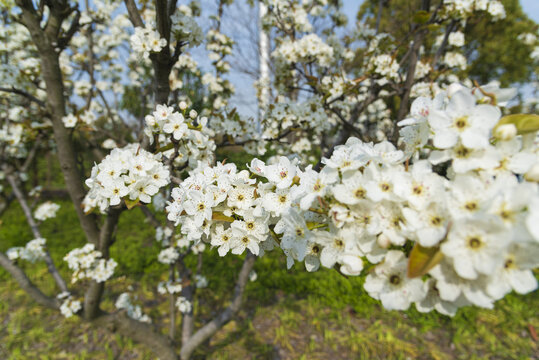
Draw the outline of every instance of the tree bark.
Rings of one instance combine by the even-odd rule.
[[[81,206],[86,193],[83,187],[81,175],[77,167],[76,154],[68,132],[61,119],[66,115],[64,87],[59,61],[59,55],[54,44],[58,44],[58,32],[69,8],[66,2],[63,9],[55,8],[51,11],[46,28],[41,30],[40,22],[32,2],[28,0],[18,0],[17,3],[22,11],[21,18],[22,22],[29,31],[33,41],[38,50],[41,62],[42,76],[46,86],[47,94],[47,108],[51,116],[55,141],[58,149],[58,157],[67,190],[74,205],[82,228],[90,242],[97,244],[99,236],[95,215],[85,215]]]

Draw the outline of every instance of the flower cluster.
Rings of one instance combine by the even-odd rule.
[[[206,37],[207,38],[206,49],[209,51],[208,58],[213,61],[218,72],[228,72],[230,69],[230,65],[222,59],[232,53],[232,46],[234,45],[234,41],[229,37],[221,33],[214,29],[212,29],[207,32]]]
[[[72,316],[82,309],[82,305],[80,301],[76,300],[74,300],[69,292],[62,292],[64,293],[60,293],[57,297],[59,300],[63,300],[60,309],[61,314],[65,317],[68,318],[72,317]]]
[[[133,305],[130,297],[129,293],[122,293],[117,299],[115,305],[117,309],[121,309],[126,310],[128,316],[138,321],[147,323],[151,323],[151,318],[147,315],[142,313],[141,307],[138,305]]]
[[[179,297],[178,297],[175,304],[178,309],[181,313],[187,313],[191,312],[192,308],[192,304],[189,300],[182,296],[181,296]]]
[[[286,255],[288,267],[301,260],[308,271],[315,271],[321,266],[338,269],[346,275],[360,275],[366,263],[374,264],[374,270],[366,277],[365,290],[389,309],[405,310],[414,302],[419,311],[436,311],[453,316],[459,307],[471,304],[490,308],[494,302],[509,292],[528,293],[538,286],[531,270],[538,266],[539,242],[538,233],[539,195],[536,184],[524,179],[535,178],[531,169],[537,162],[537,146],[528,144],[511,126],[495,130],[501,113],[497,106],[484,104],[480,96],[461,86],[453,85],[435,99],[420,98],[414,102],[410,118],[402,122],[406,152],[398,150],[388,141],[373,145],[351,137],[345,145],[337,146],[330,158],[324,158],[322,171],[315,171],[311,165],[303,169],[295,162],[281,155],[268,164],[254,158],[249,167],[251,174],[230,164],[195,169],[183,183],[172,191],[172,201],[167,205],[168,219],[181,226],[181,232],[188,240],[209,242],[223,256],[229,252],[240,254],[247,249],[259,256],[278,245]],[[438,264],[421,277],[409,273],[409,266],[416,261],[414,251],[427,251],[437,254]],[[423,134],[417,140],[407,133]],[[443,167],[434,171],[432,164]]]
[[[50,218],[55,218],[56,214],[60,207],[60,205],[54,203],[49,201],[47,201],[37,207],[37,208],[34,212],[34,217],[36,220],[43,221]]]
[[[448,11],[453,11],[457,12],[460,16],[465,17],[469,16],[473,11],[486,11],[492,16],[493,20],[497,20],[504,19],[506,16],[505,9],[503,5],[500,1],[496,0],[444,0],[444,5]]]
[[[24,143],[26,139],[26,133],[22,124],[15,123],[11,122],[5,122],[0,129],[0,144],[8,155],[15,157],[25,157],[27,153]]]
[[[174,294],[179,293],[181,292],[183,287],[182,288],[181,280],[173,282],[169,280],[170,281],[163,282],[159,282],[157,288],[159,294]]]
[[[374,72],[384,77],[396,79],[398,75],[398,71],[400,67],[397,61],[389,55],[383,54],[375,57],[371,59],[371,66]]]
[[[63,258],[68,263],[68,267],[74,272],[72,278],[73,283],[83,279],[91,279],[97,282],[103,282],[107,280],[112,276],[117,263],[112,259],[103,259],[100,251],[95,250],[95,246],[92,244],[86,244],[84,247],[75,249],[71,251]]]
[[[260,202],[253,186],[255,180],[249,178],[249,174],[246,170],[238,172],[235,164],[219,164],[214,168],[198,168],[191,172],[191,176],[181,183],[179,187],[173,189],[171,195],[173,200],[167,207],[168,219],[177,225],[181,223],[181,233],[190,241],[196,242],[203,239],[219,247],[219,252],[222,257],[229,251],[236,254],[241,254],[247,249],[256,254],[260,254],[262,244],[268,240],[269,230],[265,223],[265,214],[260,213]],[[226,221],[218,221],[222,218]]]
[[[158,260],[160,263],[167,264],[174,264],[179,257],[179,253],[177,251],[174,247],[168,247],[168,248],[161,250],[161,251],[158,256]]]
[[[143,149],[137,144],[132,144],[122,148],[116,148],[99,163],[92,168],[91,177],[86,180],[86,184],[90,189],[84,201],[85,211],[89,211],[96,206],[103,212],[110,206],[119,205],[122,199],[151,203],[151,196],[155,195],[159,189],[169,183],[169,171],[160,160],[161,155],[154,155]]]
[[[11,260],[22,259],[34,263],[38,261],[44,260],[46,256],[46,251],[45,247],[46,239],[42,238],[38,238],[30,241],[23,247],[13,247],[7,250],[6,255]]]
[[[215,142],[210,139],[211,132],[207,125],[208,119],[204,117],[199,117],[197,111],[191,110],[188,117],[184,116],[188,105],[181,103],[184,114],[179,113],[172,108],[166,105],[157,105],[153,114],[145,117],[146,126],[145,132],[152,142],[155,137],[162,148],[169,148],[170,150],[163,151],[163,155],[169,159],[173,158],[173,165],[178,167],[186,165],[192,168],[197,167],[199,162],[208,164],[213,161],[215,146]]]
[[[130,40],[131,46],[134,52],[137,53],[145,59],[149,58],[151,52],[159,52],[163,47],[167,46],[167,40],[160,37],[159,33],[152,28],[148,23],[145,27],[135,27],[135,31],[133,35],[131,35]]]
[[[180,10],[175,12],[171,19],[171,31],[175,38],[179,41],[187,42],[189,47],[193,47],[197,46],[201,44],[204,37],[201,27],[196,23],[192,16],[188,14],[180,9]]]
[[[334,51],[332,47],[324,42],[322,39],[315,34],[308,34],[298,40],[283,40],[279,46],[273,51],[272,56],[278,60],[288,64],[300,62],[307,62],[316,61],[321,66],[326,67],[331,65],[334,60]]]

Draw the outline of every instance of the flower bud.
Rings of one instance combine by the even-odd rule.
[[[539,162],[536,162],[528,171],[524,176],[524,177],[527,181],[534,182],[538,182],[539,184]]]
[[[192,119],[196,119],[196,118],[198,115],[197,111],[195,110],[191,110],[189,113],[190,118]]]
[[[156,122],[155,123],[155,118],[151,115],[146,115],[145,117],[145,121],[147,126],[151,127],[155,126]]]
[[[513,124],[506,124],[496,127],[493,134],[497,139],[504,141],[508,141],[514,138],[517,134],[517,129],[515,125]]]
[[[387,249],[391,244],[389,237],[383,234],[382,234],[377,237],[377,242],[380,247]]]
[[[188,107],[186,102],[182,101],[179,104],[180,111],[181,109],[182,111],[186,109],[188,108],[186,107]]]

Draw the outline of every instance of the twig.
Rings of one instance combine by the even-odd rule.
[[[22,90],[15,88],[16,87],[8,88],[0,87],[0,91],[12,93],[20,95],[26,98],[42,107],[46,107],[45,103],[34,96]]]
[[[234,294],[231,304],[216,317],[197,331],[191,336],[187,342],[183,344],[180,354],[181,359],[185,360],[189,359],[194,350],[201,344],[209,338],[231,319],[238,312],[242,305],[243,295],[248,279],[256,258],[251,252],[247,251],[247,253],[236,283]]]
[[[43,238],[40,232],[38,224],[34,220],[31,209],[29,207],[24,195],[18,186],[17,181],[12,174],[7,172],[5,166],[3,171],[6,171],[6,178],[12,188],[13,192],[19,203],[25,215],[27,221],[30,227],[35,238]],[[56,283],[62,292],[67,292],[68,290],[65,282],[59,273],[48,251],[49,250],[45,250],[45,261],[47,265],[49,271],[53,277]]]
[[[14,279],[18,282],[22,289],[28,293],[36,302],[49,308],[55,309],[59,309],[59,304],[57,300],[42,293],[28,278],[25,273],[10,260],[4,254],[0,252],[0,265],[8,272],[12,275]]]
[[[135,27],[140,27],[144,28],[144,24],[142,18],[134,0],[125,0],[124,2],[126,6],[130,20]]]

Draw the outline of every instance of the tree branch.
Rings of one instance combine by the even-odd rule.
[[[142,18],[134,0],[125,0],[124,2],[126,6],[130,20],[135,27],[140,27],[144,28],[144,24]]]
[[[208,339],[227,323],[239,310],[242,304],[244,290],[248,280],[250,271],[252,270],[256,257],[252,253],[248,251],[238,277],[238,279],[235,287],[234,296],[230,305],[222,312],[218,316],[198,330],[182,347],[180,354],[181,359],[185,360],[189,359],[194,350],[205,341]]]
[[[22,90],[18,89],[14,87],[10,88],[0,87],[0,91],[12,93],[20,95],[26,98],[44,108],[46,107],[45,103],[34,96]]]
[[[109,259],[109,248],[112,242],[113,235],[121,213],[123,211],[123,207],[121,208],[110,208],[100,232],[98,249],[102,254],[103,259]],[[84,315],[85,319],[90,320],[96,317],[99,313],[99,308],[104,288],[105,282],[100,282],[92,281],[85,294],[84,303]]]
[[[115,313],[103,315],[95,319],[93,322],[96,326],[101,327],[105,325],[112,326],[112,331],[116,331],[125,336],[145,345],[152,350],[157,357],[162,360],[177,360],[178,356],[176,355],[174,347],[171,341],[165,336],[156,331],[153,326],[133,319],[128,317],[125,311],[121,311]]]
[[[34,238],[43,238],[40,232],[38,225],[35,221],[33,217],[32,212],[28,204],[24,195],[17,185],[17,181],[13,175],[7,171],[5,165],[3,168],[6,173],[6,178],[12,188],[13,192],[19,203],[25,215],[27,221],[32,231]],[[68,292],[68,289],[64,280],[59,273],[47,249],[45,252],[45,261],[47,265],[48,270],[53,277],[56,283],[62,292]]]
[[[59,63],[59,54],[54,47],[58,42],[58,29],[66,16],[73,10],[67,4],[62,2],[64,8],[60,8],[61,4],[55,2],[49,17],[49,22],[45,31],[40,28],[40,18],[38,17],[31,1],[27,0],[16,0],[22,11],[21,21],[31,34],[32,39],[38,50],[41,61],[42,75],[48,95],[47,100],[47,108],[51,114],[54,136],[58,150],[58,157],[66,186],[77,213],[79,221],[88,241],[97,244],[99,240],[99,232],[94,214],[86,216],[81,206],[86,193],[83,186],[82,177],[77,166],[76,153],[68,132],[63,123],[62,119],[65,115],[65,101],[62,74]]]
[[[0,252],[0,265],[8,272],[9,272],[18,283],[20,287],[38,303],[49,308],[54,309],[59,309],[59,302],[54,298],[48,296],[42,293],[28,278],[25,273],[10,260],[4,254]]]
[[[404,92],[401,101],[395,124],[391,138],[392,142],[396,145],[399,132],[396,123],[402,120],[408,112],[408,105],[412,86],[414,82],[415,72],[419,56],[419,50],[428,31],[427,29],[423,29],[415,34],[414,40],[412,46],[410,53],[410,57],[407,71],[407,75],[404,86]],[[430,0],[422,0],[421,10],[428,11],[430,7]]]

